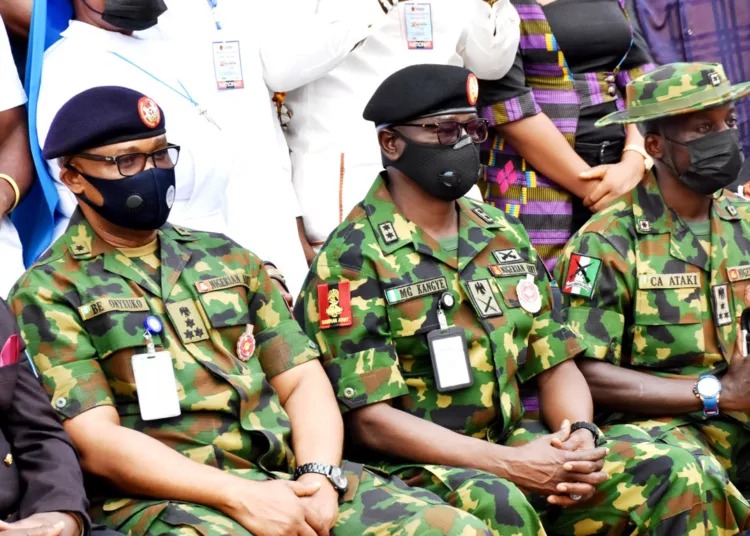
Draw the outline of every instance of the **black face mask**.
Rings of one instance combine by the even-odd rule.
[[[678,177],[681,182],[690,189],[702,195],[711,195],[735,181],[739,175],[744,159],[739,140],[739,133],[737,129],[730,129],[709,134],[684,144],[663,136],[669,143],[680,145],[686,148],[690,156],[691,166],[681,173],[677,172],[672,159],[668,162],[664,162]]]
[[[158,17],[168,10],[164,0],[105,0],[104,12],[100,12],[94,9],[84,0],[84,2],[89,9],[101,15],[104,21],[118,28],[130,31],[141,31],[155,26],[158,22]]]
[[[102,179],[85,174],[71,167],[99,191],[103,199],[103,205],[99,206],[94,203],[84,194],[77,196],[86,201],[92,209],[109,222],[123,228],[138,230],[154,230],[163,226],[167,220],[175,198],[175,169],[152,168],[130,177],[117,180]]]
[[[383,155],[383,164],[387,167],[394,167],[418,184],[421,189],[433,197],[446,201],[453,201],[465,196],[478,181],[482,170],[478,148],[467,135],[454,145],[427,144],[415,142],[396,132],[396,136],[402,139],[406,144],[402,156],[395,162]]]

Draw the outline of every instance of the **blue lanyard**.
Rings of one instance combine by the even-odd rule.
[[[207,0],[212,10],[212,13],[217,30],[222,30],[222,25],[217,11],[218,7],[218,0]]]
[[[132,61],[116,52],[110,51],[110,53],[143,72],[159,83],[165,86],[182,97],[187,100],[196,107],[199,108],[198,102],[193,99],[190,94],[181,81],[177,80],[184,93],[171,86],[153,74]]]

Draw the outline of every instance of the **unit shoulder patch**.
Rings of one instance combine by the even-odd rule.
[[[332,327],[342,327],[352,325],[351,295],[350,290],[350,283],[347,281],[343,282],[330,284],[322,284],[318,286],[318,293],[319,323],[321,329],[328,329]]]
[[[595,257],[591,257],[576,253],[571,255],[570,262],[562,290],[563,293],[589,298],[593,296],[599,274],[602,266],[602,260]]]

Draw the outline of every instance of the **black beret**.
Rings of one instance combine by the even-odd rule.
[[[150,98],[136,91],[127,88],[114,86],[104,86],[89,89],[70,99],[57,113],[53,120],[44,146],[43,157],[48,160],[76,154],[86,150],[127,141],[149,138],[161,135],[166,132],[166,120],[160,107]]]
[[[478,94],[478,82],[476,76],[465,68],[449,65],[421,64],[404,68],[394,73],[384,80],[375,92],[365,108],[363,115],[364,119],[373,122],[378,126],[402,123],[415,118],[450,113],[475,111]]]

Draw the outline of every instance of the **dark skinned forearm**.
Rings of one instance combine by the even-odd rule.
[[[539,390],[541,413],[548,427],[552,430],[559,430],[564,420],[574,423],[580,421],[587,422],[593,422],[593,401],[586,380],[574,361],[568,360],[539,375],[537,379]]]
[[[609,363],[586,359],[581,359],[578,364],[588,384],[597,407],[601,407],[620,412],[650,415],[679,415],[701,410],[703,404],[693,394],[694,379],[665,378],[616,366]]]
[[[34,179],[34,169],[29,144],[26,110],[24,106],[13,108],[0,113],[0,173],[8,175],[14,179],[18,186],[21,199],[28,192]],[[14,192],[9,188],[10,194],[14,196]],[[0,186],[7,187],[7,183]]]
[[[448,429],[395,408],[384,402],[371,405],[346,414],[346,423],[355,443],[383,454],[419,463],[471,468],[489,472],[507,478],[509,474],[497,474],[504,471],[502,459],[511,457],[513,449],[459,434]]]
[[[33,4],[33,0],[0,0],[0,14],[8,31],[13,34],[24,39],[28,38]]]
[[[499,134],[509,142],[519,154],[539,172],[582,199],[594,190],[599,181],[593,180],[583,180],[579,178],[580,173],[589,170],[590,166],[577,154],[551,120],[543,112],[527,118],[495,127]]]

